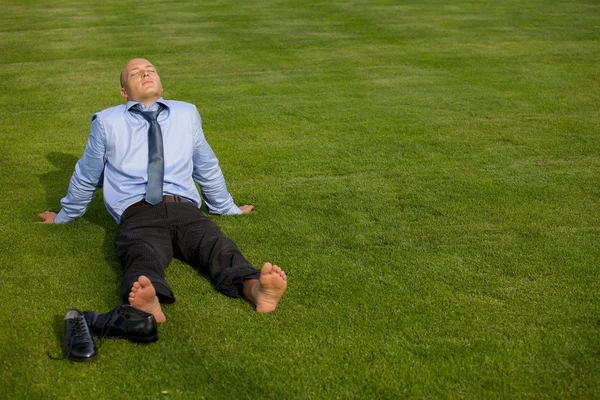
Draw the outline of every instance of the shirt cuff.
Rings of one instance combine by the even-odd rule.
[[[239,208],[239,207],[234,204],[224,215],[237,215],[242,214],[242,212]]]
[[[55,218],[54,222],[55,224],[59,224],[68,223],[74,221],[75,219],[68,216],[64,210],[62,208]]]

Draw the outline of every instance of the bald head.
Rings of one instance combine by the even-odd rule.
[[[121,96],[129,101],[134,101],[141,102],[149,106],[162,96],[162,84],[159,76],[155,68],[152,63],[145,59],[137,58],[129,61],[125,66],[121,72],[120,78],[121,90]]]

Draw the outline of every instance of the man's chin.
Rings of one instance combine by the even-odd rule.
[[[153,85],[150,85],[142,87],[141,91],[141,95],[150,97],[153,96],[158,95],[160,98],[160,96],[162,92],[161,88]]]
[[[158,86],[154,85],[147,85],[142,88],[145,95],[148,96],[155,96],[160,97],[162,93],[162,88]]]

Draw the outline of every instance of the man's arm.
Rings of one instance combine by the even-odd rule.
[[[92,120],[91,130],[83,156],[77,163],[69,184],[67,195],[61,201],[62,208],[58,214],[48,211],[38,214],[38,217],[42,219],[41,223],[65,223],[70,222],[83,215],[87,209],[88,205],[95,195],[95,191],[102,185],[101,180],[103,175],[105,159],[105,137],[103,128],[99,120],[94,116]]]
[[[245,205],[238,207],[235,205],[232,197],[227,189],[224,177],[221,170],[216,156],[204,136],[202,129],[200,116],[196,110],[194,133],[195,151],[194,149],[193,163],[194,167],[193,174],[194,181],[198,183],[200,187],[202,196],[208,211],[213,214],[232,215],[249,213],[253,209],[253,205]]]

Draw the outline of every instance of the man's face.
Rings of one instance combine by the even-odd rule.
[[[120,95],[130,101],[137,101],[149,105],[162,96],[162,84],[155,68],[150,62],[144,59],[132,59],[125,67],[122,72],[121,77],[122,86]]]

